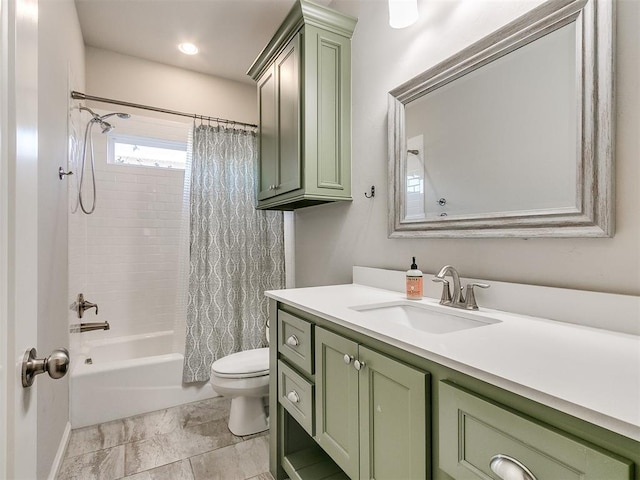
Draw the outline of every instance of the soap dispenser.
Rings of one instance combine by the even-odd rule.
[[[423,276],[422,272],[418,269],[415,257],[412,257],[412,263],[410,267],[406,274],[406,295],[407,299],[414,300],[418,300],[422,299],[423,295]]]

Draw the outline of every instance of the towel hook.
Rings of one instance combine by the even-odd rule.
[[[367,198],[371,198],[375,197],[375,186],[371,186],[370,194],[367,194],[367,192],[364,193],[364,196]]]

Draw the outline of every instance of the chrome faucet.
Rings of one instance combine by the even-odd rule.
[[[71,309],[77,311],[78,318],[82,318],[85,311],[92,308],[95,308],[95,314],[98,315],[98,305],[87,301],[84,299],[84,295],[80,293],[77,298],[77,301],[73,304]]]
[[[470,310],[478,310],[478,306],[475,298],[474,287],[485,288],[489,288],[490,285],[482,283],[470,283],[466,285],[466,293],[463,295],[463,289],[460,283],[460,278],[456,269],[450,265],[446,265],[440,271],[431,281],[443,283],[443,289],[440,301],[441,305]],[[453,295],[449,289],[450,282],[445,277],[451,275],[453,282]]]

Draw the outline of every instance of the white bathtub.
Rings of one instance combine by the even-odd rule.
[[[72,351],[72,364],[70,382],[70,414],[72,427],[76,428],[105,422],[217,396],[210,384],[182,385],[183,354],[171,352],[173,331],[156,332],[157,333],[88,341],[82,353],[74,357]],[[92,364],[84,363],[90,357]]]

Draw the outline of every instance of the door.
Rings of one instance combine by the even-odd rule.
[[[360,417],[360,478],[381,480],[412,479],[427,479],[427,460],[429,456],[427,410],[426,400],[428,396],[428,374],[366,348],[360,345],[358,358],[361,366],[359,374]]]
[[[277,96],[278,108],[278,143],[277,182],[275,186],[275,194],[280,195],[301,188],[301,171],[300,112],[300,35],[297,35],[280,54],[275,61],[276,76],[278,92]]]
[[[0,80],[0,103],[2,110],[0,120],[0,353],[0,478],[23,479],[36,479],[37,429],[37,386],[23,390],[21,383],[21,361],[26,350],[37,345],[38,284],[38,265],[37,244],[38,230],[37,179],[38,175],[37,120],[37,50],[38,0],[0,0],[2,68]]]
[[[358,372],[353,366],[358,354],[358,344],[321,328],[315,328],[316,380],[316,441],[351,479],[359,478],[359,449],[358,412]]]
[[[277,141],[277,109],[275,68],[272,64],[257,82],[259,115],[258,150],[259,173],[258,180],[258,200],[263,200],[275,196],[275,186],[278,182],[277,177],[278,148]]]

